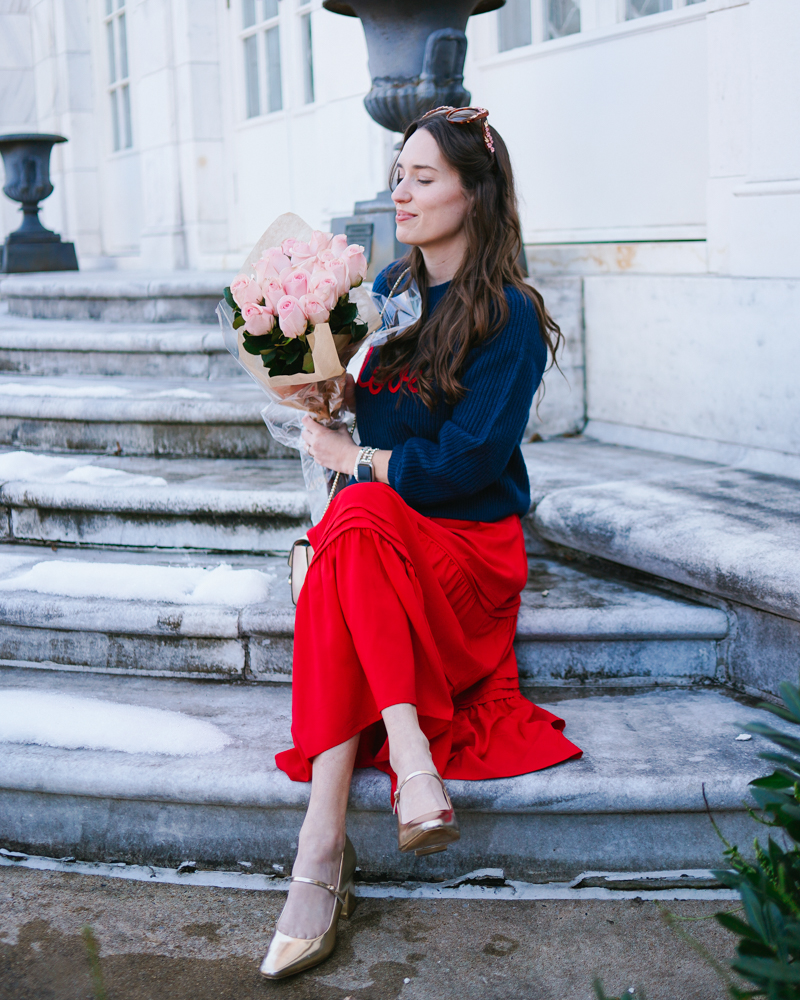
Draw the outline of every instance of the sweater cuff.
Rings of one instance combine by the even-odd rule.
[[[388,467],[388,478],[390,487],[399,493],[396,482],[400,464],[402,460],[403,444],[398,444],[391,451]]]

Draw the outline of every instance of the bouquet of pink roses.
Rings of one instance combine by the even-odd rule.
[[[227,349],[269,397],[269,404],[261,411],[271,435],[282,444],[299,450],[314,519],[326,497],[330,475],[305,453],[300,439],[303,412],[329,427],[343,422],[345,366],[364,342],[365,336],[381,324],[378,314],[366,290],[360,288],[368,270],[363,246],[347,245],[346,237],[312,230],[298,217],[289,213],[277,218],[252,250],[239,274],[225,290],[217,311]]]
[[[243,350],[260,358],[271,377],[315,373],[315,364],[308,336],[318,324],[328,324],[341,360],[346,361],[347,350],[365,336],[368,326],[358,320],[358,307],[349,297],[350,288],[359,288],[368,270],[363,246],[349,245],[345,236],[314,231],[308,242],[292,238],[284,239],[280,246],[268,247],[254,264],[254,275],[240,273],[224,291],[226,301],[234,313],[233,329],[243,328]]]

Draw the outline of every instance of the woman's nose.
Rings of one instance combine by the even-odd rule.
[[[402,203],[407,203],[410,199],[410,195],[407,190],[404,183],[404,179],[399,182],[393,191],[391,196],[393,201],[397,204]]]

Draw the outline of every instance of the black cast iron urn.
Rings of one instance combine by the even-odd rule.
[[[370,116],[378,123],[391,131],[402,132],[410,122],[424,112],[443,105],[464,106],[469,104],[470,95],[463,85],[463,69],[467,46],[465,28],[469,17],[504,6],[505,0],[337,0],[323,0],[323,6],[331,12],[361,18],[367,41],[372,88],[364,102]]]
[[[45,134],[17,134],[13,135],[0,135],[0,153],[3,159],[6,181],[2,191],[10,198],[22,203],[23,221],[20,227],[6,238],[3,248],[1,273],[77,270],[78,266],[74,244],[62,242],[60,236],[42,226],[38,216],[40,202],[53,192],[49,169],[51,149],[54,144],[68,141],[64,136]]]

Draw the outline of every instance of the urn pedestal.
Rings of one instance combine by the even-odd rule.
[[[79,270],[74,244],[62,242],[59,235],[43,227],[38,217],[39,203],[51,194],[53,189],[49,173],[50,153],[54,144],[67,141],[64,136],[43,134],[17,134],[0,136],[0,153],[3,159],[6,181],[2,191],[10,198],[22,203],[23,221],[19,228],[7,236],[3,247],[0,273]]]
[[[376,122],[391,131],[403,132],[409,123],[425,112],[443,105],[464,106],[469,104],[472,95],[463,87],[463,70],[467,47],[465,29],[469,16],[494,10],[504,5],[506,0],[351,0],[323,0],[323,6],[331,12],[361,19],[367,43],[372,87],[364,101],[367,111]],[[396,241],[394,211],[390,191],[381,191],[374,199],[357,202],[352,216],[333,219],[330,226],[335,233],[346,233],[349,241],[365,245],[369,264],[368,280],[372,280],[380,270],[403,253],[406,247]]]

